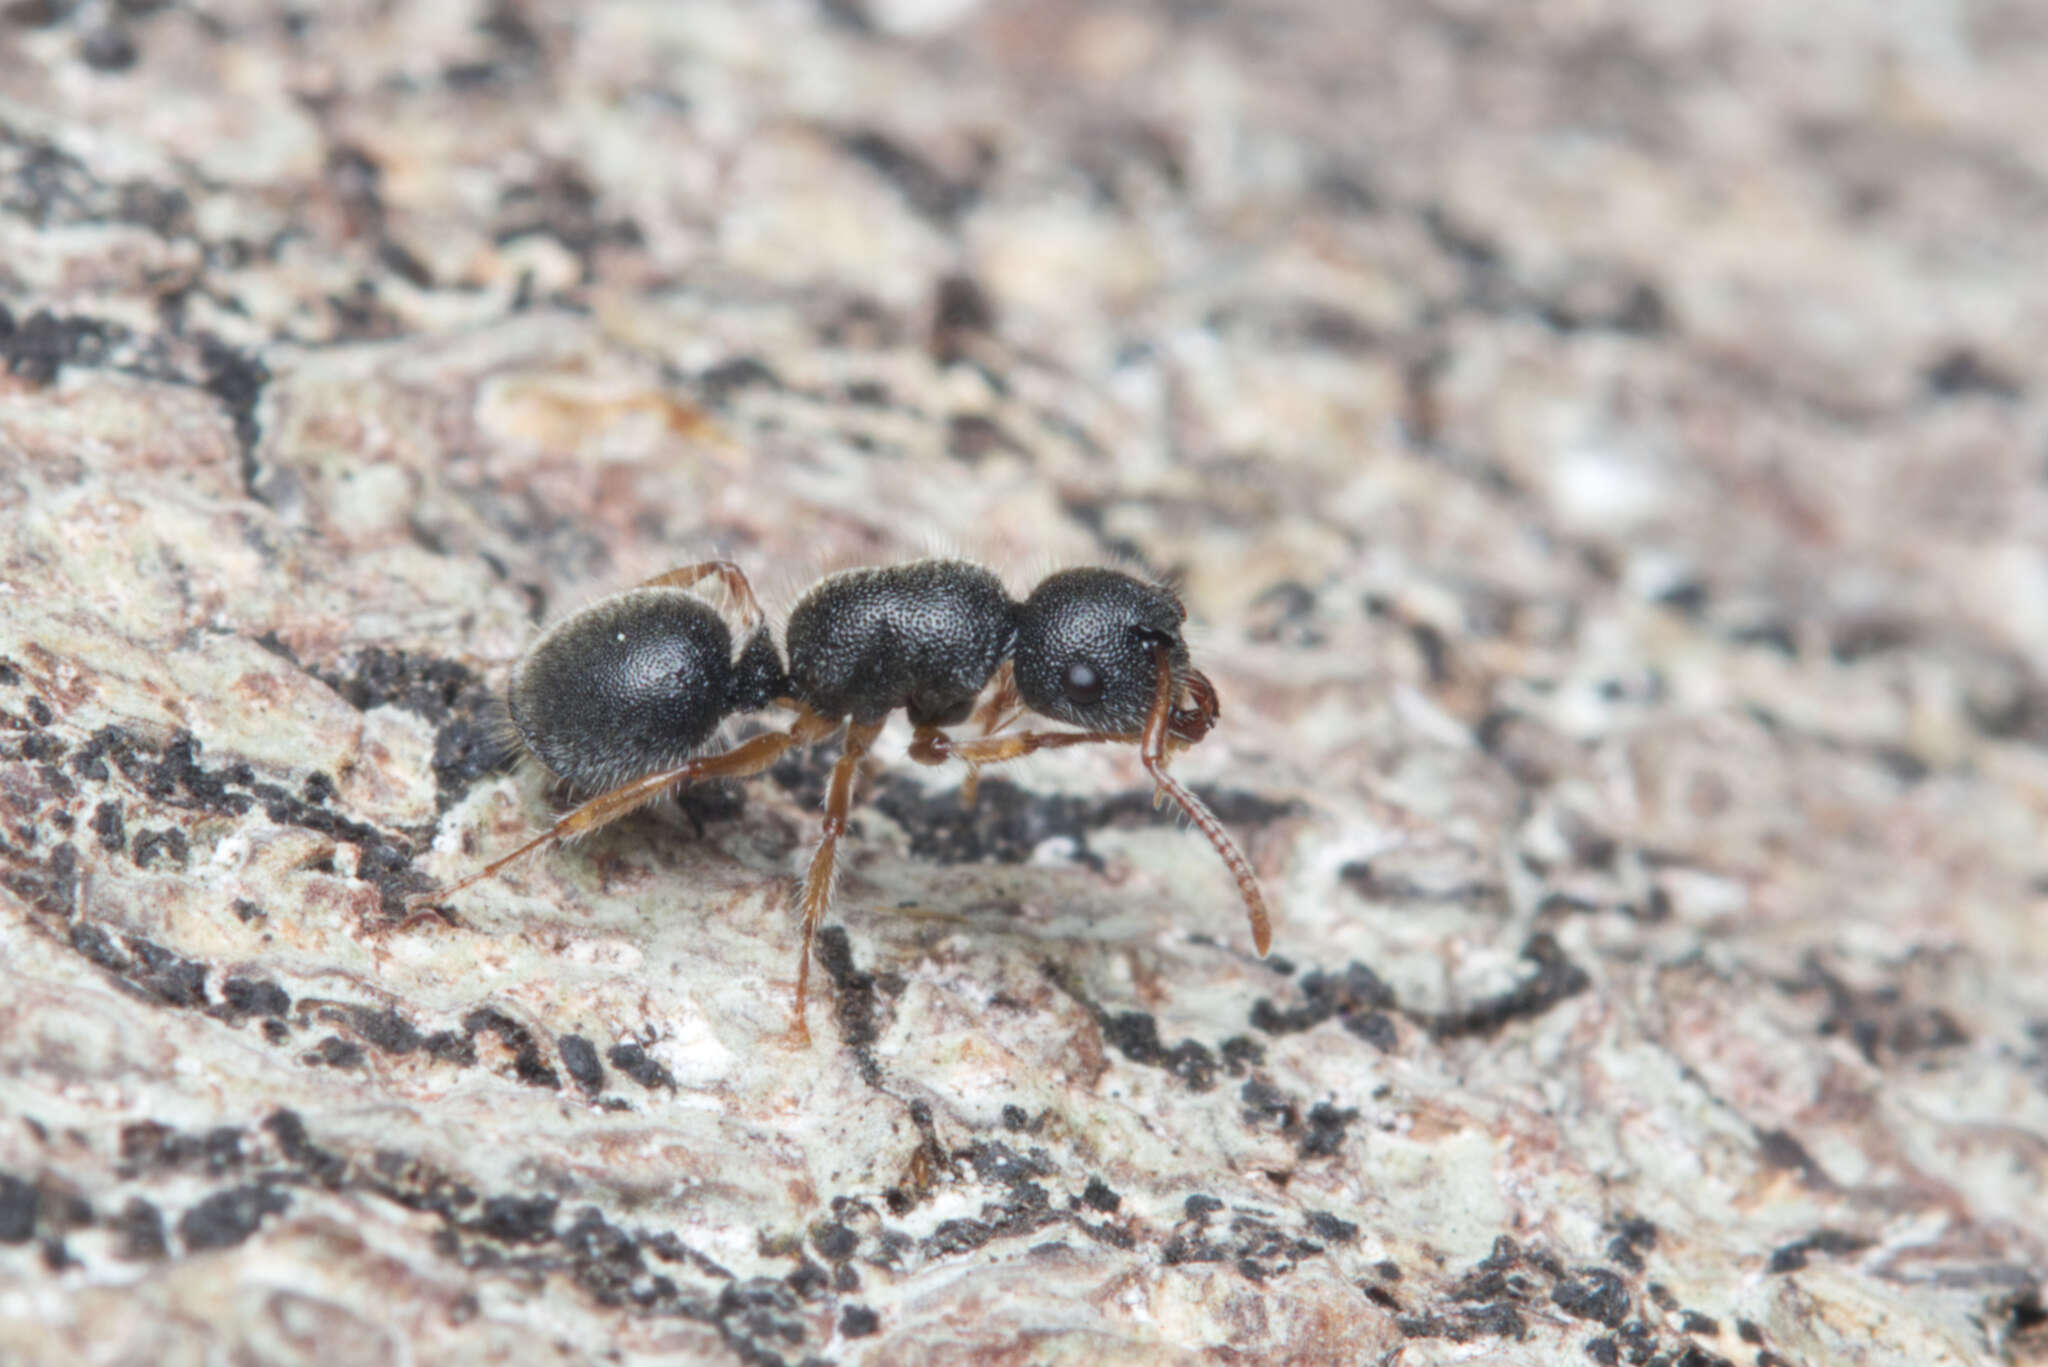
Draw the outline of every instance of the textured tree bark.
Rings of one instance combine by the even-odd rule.
[[[1986,1364],[2048,1361],[2048,376],[2048,206],[2046,34],[2025,3],[1840,13],[1808,32],[1763,3],[1587,7],[835,2],[785,5],[11,6],[0,27],[0,1360],[38,1363],[381,1362]],[[798,877],[816,837],[831,744],[531,859],[422,920],[408,906],[540,830],[565,796],[507,758],[498,694],[536,628],[592,597],[718,552],[748,569],[774,621],[822,568],[914,555],[941,539],[1022,588],[1053,564],[1131,562],[1178,578],[1222,719],[1175,767],[1245,846],[1274,911],[1274,956],[1254,955],[1231,876],[1199,835],[1158,814],[1132,748],[1078,746],[989,772],[965,808],[958,769],[909,764],[900,720],[863,774],[815,974],[811,1048],[786,1040]]]

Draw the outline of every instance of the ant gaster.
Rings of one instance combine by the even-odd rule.
[[[1267,911],[1252,868],[1211,811],[1166,770],[1171,754],[1206,737],[1221,713],[1215,688],[1192,663],[1180,630],[1186,611],[1172,591],[1108,568],[1079,568],[1052,574],[1018,603],[988,569],[951,559],[831,574],[799,599],[787,621],[785,670],[745,574],[729,561],[685,566],[588,606],[549,629],[518,662],[509,691],[510,712],[519,736],[543,765],[575,788],[599,791],[534,839],[446,890],[451,894],[487,878],[536,848],[585,834],[686,783],[759,774],[792,748],[817,744],[844,729],[844,744],[829,781],[822,837],[805,879],[793,1033],[808,1040],[804,1008],[815,930],[830,900],[838,841],[845,829],[856,769],[892,712],[905,711],[915,731],[909,755],[925,765],[960,760],[969,767],[962,795],[971,802],[980,768],[1051,748],[1093,743],[1135,744],[1155,787],[1155,805],[1170,798],[1211,842],[1236,879],[1259,953],[1271,943]],[[717,754],[698,753],[726,717],[774,705],[796,714],[786,729],[755,736]],[[743,637],[737,650],[724,619],[691,586],[717,579],[737,612]],[[1004,731],[1026,710],[1081,730]],[[973,721],[982,735],[955,740],[944,729]]]

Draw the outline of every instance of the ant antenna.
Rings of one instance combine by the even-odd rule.
[[[1271,940],[1270,918],[1253,869],[1220,822],[1205,804],[1166,770],[1167,746],[1176,711],[1173,706],[1174,688],[1170,647],[1163,637],[1148,634],[1156,671],[1155,693],[1141,738],[1140,759],[1155,783],[1155,806],[1162,797],[1170,798],[1205,835],[1234,876],[1246,908],[1255,947],[1262,958],[1268,951]],[[1213,707],[1213,690],[1204,689]]]

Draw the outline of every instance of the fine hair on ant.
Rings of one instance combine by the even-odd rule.
[[[485,880],[535,849],[588,833],[685,784],[758,775],[791,749],[844,735],[828,786],[821,838],[806,875],[792,1034],[807,1043],[805,1004],[815,931],[830,901],[838,840],[845,830],[856,770],[891,713],[902,709],[915,729],[909,757],[923,764],[965,763],[964,799],[972,801],[980,769],[1047,749],[1092,743],[1133,744],[1155,787],[1155,806],[1170,799],[1210,841],[1236,880],[1259,954],[1271,944],[1268,910],[1251,866],[1209,808],[1167,771],[1172,754],[1205,738],[1221,714],[1211,680],[1193,666],[1181,630],[1186,611],[1173,591],[1117,570],[1081,567],[1051,574],[1018,602],[990,570],[962,560],[929,559],[830,574],[799,597],[785,624],[786,668],[743,570],[728,560],[687,565],[590,604],[547,629],[515,666],[507,697],[512,723],[525,747],[554,775],[590,796],[543,833],[437,895],[443,898]],[[707,755],[701,751],[728,717],[773,706],[795,714],[790,724]],[[721,584],[737,618],[739,641],[720,614],[693,590],[707,579]],[[1005,730],[1027,711],[1076,730]],[[972,723],[981,734],[956,740],[945,729]]]

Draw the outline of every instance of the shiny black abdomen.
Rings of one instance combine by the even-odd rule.
[[[877,723],[898,707],[905,709],[914,725],[953,725],[968,719],[977,698],[1009,650],[1014,633],[1013,605],[1002,583],[986,569],[961,561],[929,560],[896,566],[850,571],[830,576],[802,598],[789,616],[786,632],[791,695],[825,717]]]
[[[709,740],[731,708],[734,675],[731,635],[715,610],[683,588],[638,588],[604,598],[555,625],[532,647],[516,669],[508,695],[512,719],[526,745],[555,774],[582,789],[606,789],[683,762]]]

